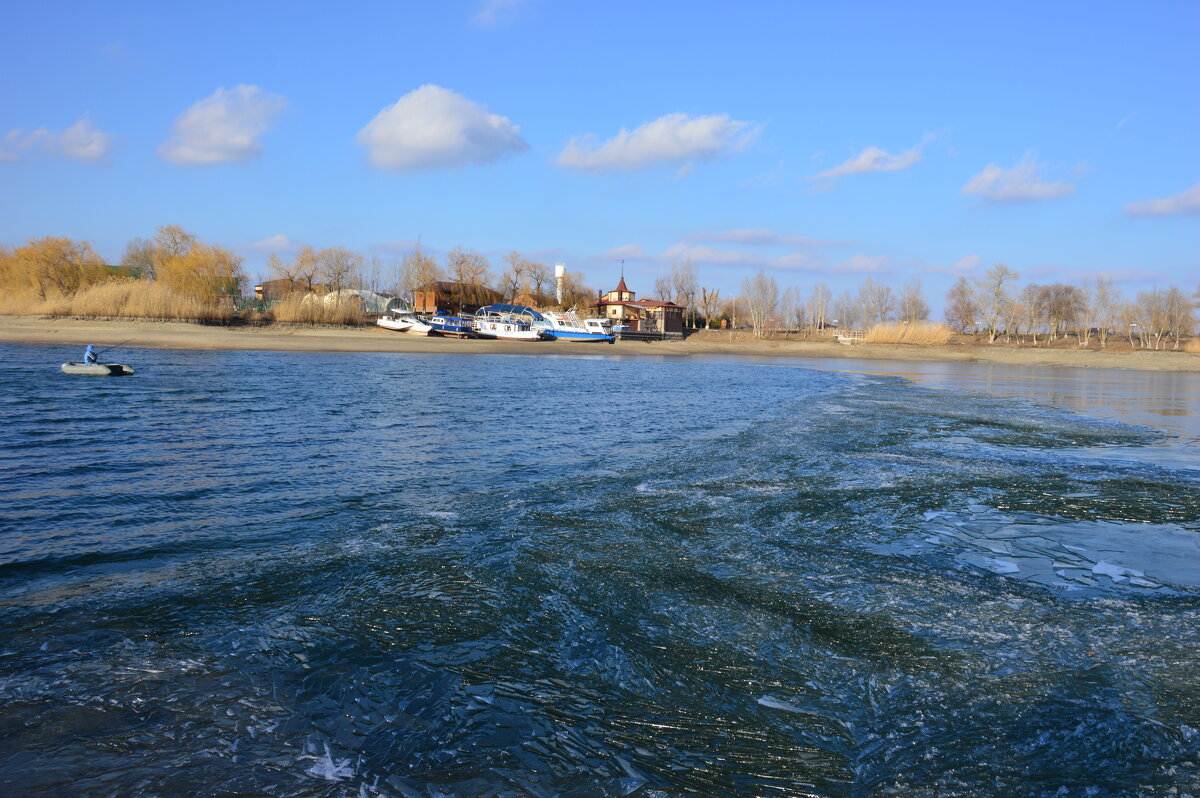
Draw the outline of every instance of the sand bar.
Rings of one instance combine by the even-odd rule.
[[[352,328],[287,325],[253,326],[220,326],[175,322],[0,316],[0,342],[60,345],[67,347],[127,345],[133,347],[211,350],[513,354],[591,354],[650,356],[691,356],[706,355],[832,358],[935,362],[987,362],[1023,366],[1043,365],[1094,368],[1118,368],[1151,371],[1200,371],[1200,355],[1169,351],[1128,351],[1104,352],[1066,348],[1015,347],[1003,344],[953,344],[935,347],[757,339],[744,332],[700,331],[684,341],[639,342],[622,341],[613,345],[590,343],[492,341],[412,336],[375,327]]]

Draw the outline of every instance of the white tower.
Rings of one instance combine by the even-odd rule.
[[[563,292],[565,279],[566,269],[565,263],[558,262],[554,266],[556,291],[556,302],[560,305],[563,301]]]

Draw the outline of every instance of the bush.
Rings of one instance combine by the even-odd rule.
[[[1200,337],[1193,337],[1184,347],[1185,352],[1200,354]]]

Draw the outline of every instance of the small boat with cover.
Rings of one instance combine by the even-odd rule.
[[[124,364],[116,364],[90,363],[74,361],[69,361],[61,364],[61,372],[68,374],[99,376],[132,376],[135,372],[131,366]]]
[[[111,347],[98,353],[90,343],[86,348],[84,355],[84,361],[68,361],[60,366],[62,373],[95,376],[126,376],[134,374],[134,370],[130,365],[111,363],[106,364],[98,362],[98,356],[116,347]]]

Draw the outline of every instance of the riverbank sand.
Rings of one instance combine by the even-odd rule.
[[[63,359],[77,355],[73,350],[89,343],[101,348],[118,345],[155,348],[335,352],[578,354],[677,356],[719,355],[738,356],[836,358],[936,362],[990,362],[1012,365],[1035,365],[1168,371],[1200,371],[1200,355],[1169,351],[1098,351],[1078,348],[1016,347],[1002,343],[952,344],[935,347],[881,344],[843,344],[831,342],[758,339],[744,332],[700,331],[684,341],[620,342],[614,345],[555,342],[512,342],[411,336],[375,327],[348,328],[281,325],[257,326],[219,326],[173,322],[0,316],[0,342],[63,345]]]

